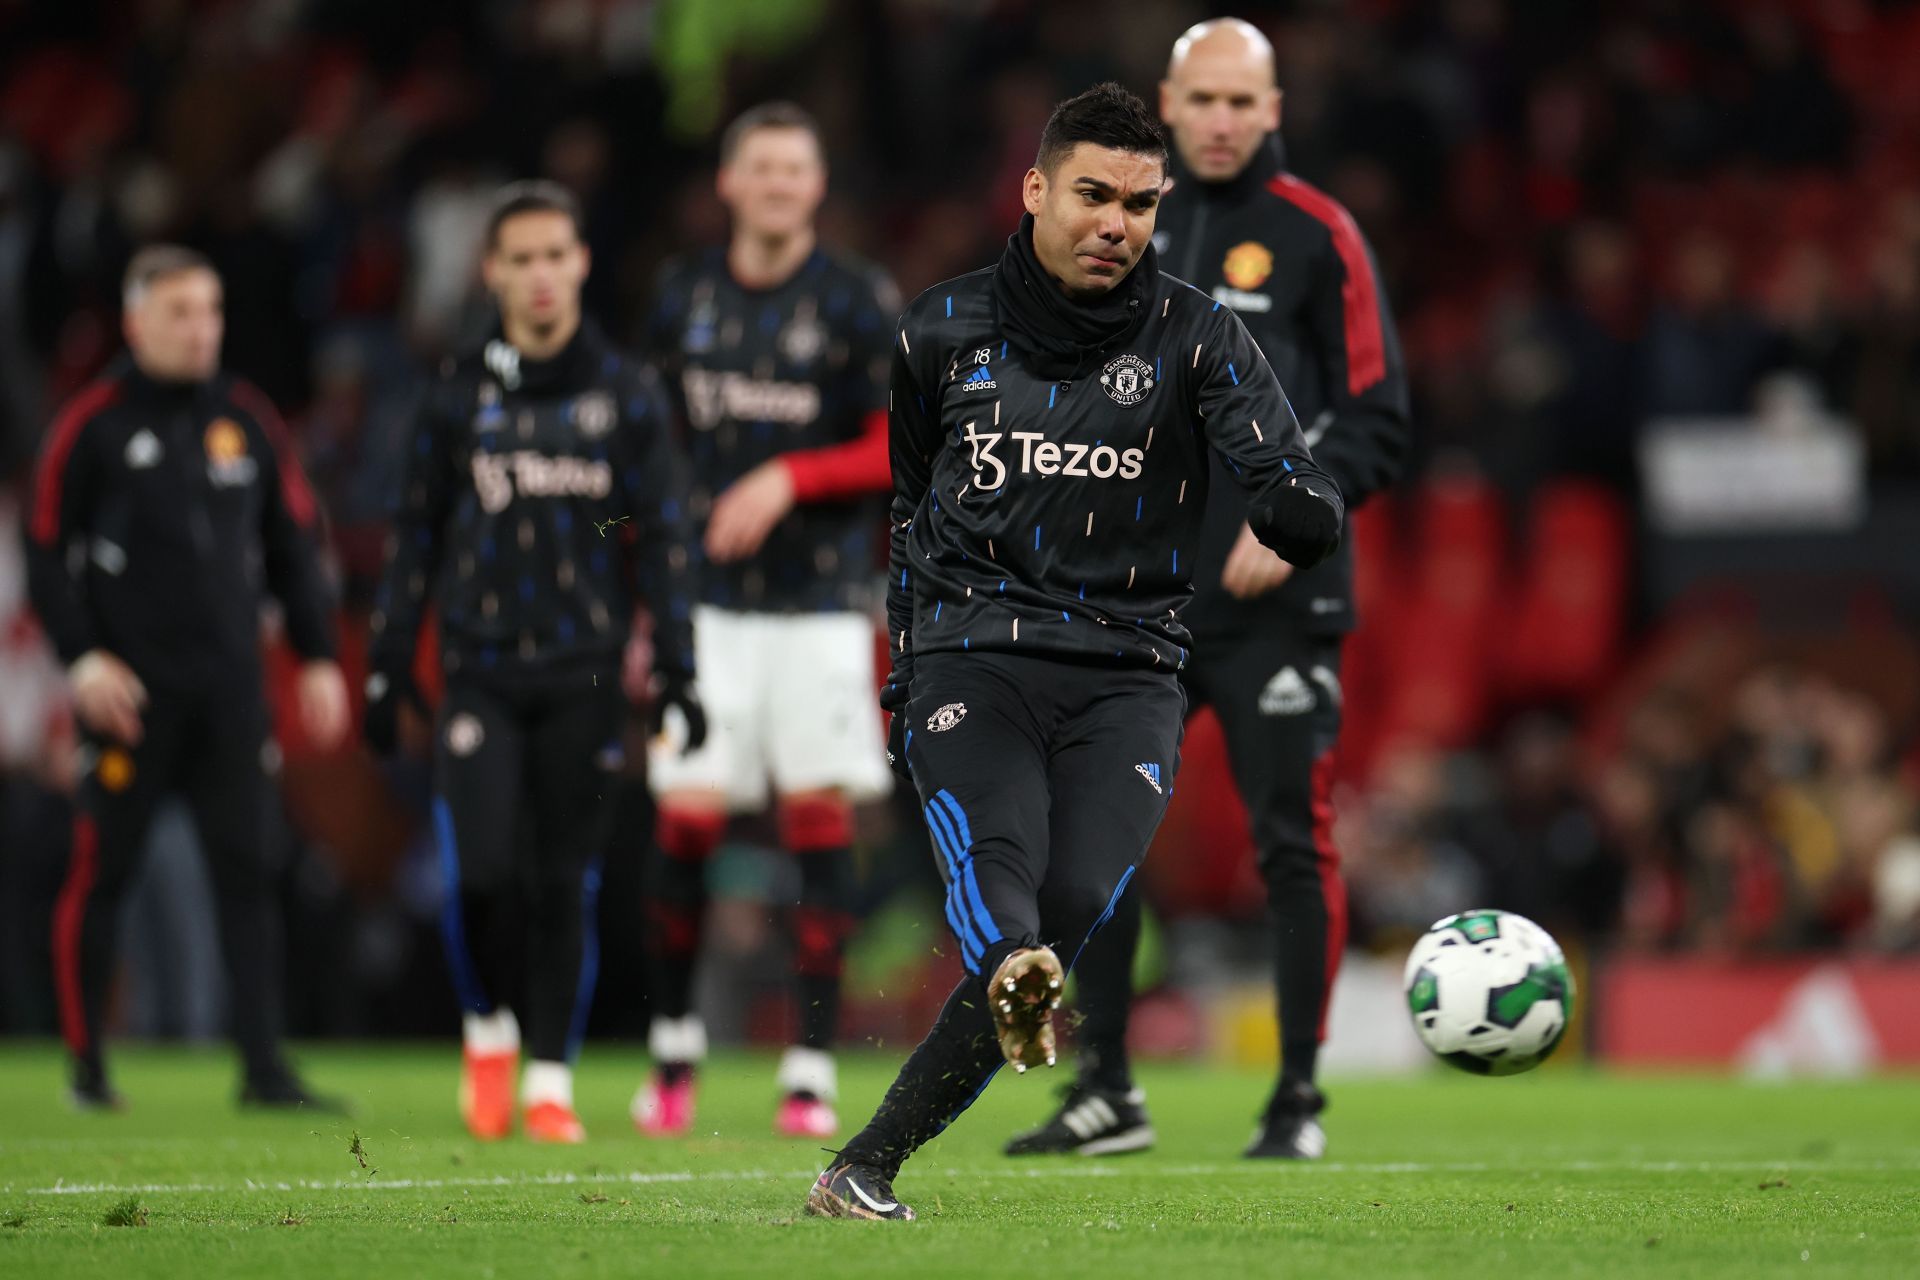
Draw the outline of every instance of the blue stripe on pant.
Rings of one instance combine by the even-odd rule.
[[[948,869],[948,882],[945,909],[946,918],[962,948],[963,963],[970,973],[980,973],[979,961],[984,952],[985,945],[966,914],[960,863],[955,851],[957,838],[945,814],[929,802],[924,812],[929,831]]]
[[[1129,866],[1121,877],[1105,909],[1092,925],[1067,967],[1070,972],[1095,934],[1111,920],[1137,867]]]
[[[577,1057],[584,1039],[597,980],[600,952],[597,906],[602,882],[603,859],[596,857],[590,862],[583,875],[582,888],[582,942],[579,974],[567,1045],[567,1059],[570,1063]]]
[[[964,809],[948,790],[943,789],[934,795],[933,804],[945,806],[947,814],[957,830],[956,850],[960,864],[961,877],[964,881],[967,902],[971,909],[971,916],[985,942],[990,944],[1002,940],[1002,933],[986,908],[979,887],[971,852],[972,843],[970,829]]]
[[[443,899],[440,920],[442,936],[457,995],[464,1011],[485,1015],[494,1013],[494,1005],[482,986],[466,937],[464,916],[461,903],[461,880],[457,841],[452,813],[444,797],[435,797],[431,806],[442,877]]]

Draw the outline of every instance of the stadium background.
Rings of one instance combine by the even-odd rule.
[[[1844,1071],[1920,1057],[1920,883],[1915,716],[1920,684],[1920,123],[1920,7],[1884,0],[1752,3],[1352,2],[1232,6],[1269,29],[1279,50],[1290,166],[1346,203],[1374,243],[1413,372],[1418,456],[1404,485],[1357,520],[1364,627],[1351,646],[1337,831],[1354,891],[1355,945],[1331,1063],[1406,1062],[1393,982],[1408,933],[1461,906],[1494,905],[1534,915],[1576,949],[1596,1015],[1584,1047],[1620,1061],[1696,1061]],[[634,332],[661,256],[724,235],[710,180],[714,134],[732,112],[767,97],[794,97],[822,118],[833,172],[823,234],[888,266],[907,293],[990,260],[1017,214],[1017,182],[1053,101],[1103,77],[1151,90],[1174,34],[1220,6],[949,0],[451,3],[28,3],[0,4],[0,1034],[50,1033],[47,921],[64,864],[72,734],[57,672],[24,606],[17,534],[26,467],[49,413],[115,351],[118,275],[138,242],[177,237],[209,251],[228,280],[227,359],[284,405],[327,511],[349,659],[359,650],[406,409],[424,369],[486,322],[472,270],[486,199],[500,180],[539,172],[579,191],[596,260],[588,306],[616,335]],[[422,831],[424,768],[314,752],[286,729],[284,875],[293,1030],[301,1037],[452,1034],[454,1015],[432,921],[440,890]],[[1272,1051],[1259,990],[1261,896],[1214,733],[1191,734],[1179,799],[1145,875],[1158,922],[1142,1048],[1257,1058]],[[862,816],[870,921],[853,969],[853,1036],[898,1043],[947,987],[929,860],[908,808]],[[141,1034],[207,1037],[222,1018],[208,900],[182,823],[161,830],[135,904],[118,1025]],[[762,906],[787,870],[744,840],[713,867],[721,897],[705,995],[724,1039],[777,1040],[782,969]],[[632,931],[609,929],[595,1030],[629,1036],[644,1026]],[[645,804],[636,791],[601,910],[630,912]]]

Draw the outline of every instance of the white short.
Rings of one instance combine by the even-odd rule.
[[[676,711],[668,714],[665,732],[649,751],[649,781],[655,793],[707,790],[721,793],[731,812],[765,809],[771,796],[836,787],[858,802],[882,797],[892,790],[874,678],[874,626],[858,613],[784,614],[743,612],[698,605],[693,614],[697,685],[708,719],[708,737],[700,750],[682,756],[686,725]]]

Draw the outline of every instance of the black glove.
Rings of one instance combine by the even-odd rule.
[[[907,757],[906,744],[909,715],[904,705],[892,712],[889,728],[886,749],[889,764],[896,775],[911,784],[913,780],[910,764]]]
[[[388,672],[374,671],[368,676],[365,686],[365,703],[362,730],[363,739],[378,756],[391,756],[397,750],[400,709],[403,704],[411,706],[416,713],[424,717],[426,713],[425,702],[409,671],[402,670]]]
[[[426,716],[426,699],[420,698],[420,687],[413,682],[413,672],[373,672],[367,679],[367,711],[361,720],[361,735],[377,756],[391,756],[399,745],[399,708],[410,705],[417,716]]]
[[[691,676],[679,673],[661,673],[654,701],[651,729],[656,735],[663,730],[665,713],[668,707],[678,707],[687,725],[687,738],[680,752],[685,755],[698,749],[706,741],[708,725],[705,712]]]
[[[1327,559],[1339,547],[1344,509],[1337,494],[1329,481],[1294,476],[1287,484],[1271,490],[1249,509],[1248,523],[1258,540],[1298,569],[1309,569]]]

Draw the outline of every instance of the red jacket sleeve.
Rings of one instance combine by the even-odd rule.
[[[789,452],[781,457],[793,484],[796,500],[801,503],[840,500],[889,490],[892,484],[889,457],[887,412],[877,408],[865,417],[859,437],[839,445]]]
[[[119,382],[104,379],[91,385],[63,407],[46,436],[36,464],[25,549],[30,599],[43,627],[63,662],[70,664],[98,642],[84,590],[84,571],[76,572],[68,556],[70,544],[89,535],[96,472],[83,437],[87,425],[118,400]]]

